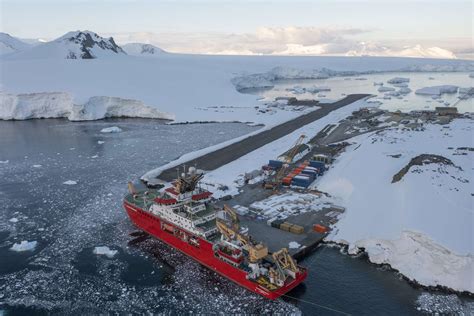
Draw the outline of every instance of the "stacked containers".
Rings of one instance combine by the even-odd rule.
[[[325,170],[325,166],[324,162],[319,161],[311,160],[309,164],[310,166],[319,170],[318,175],[322,175],[323,174]]]
[[[292,185],[306,188],[314,181],[309,176],[305,175],[299,175],[294,177],[291,183]]]
[[[302,175],[306,175],[310,177],[313,181],[316,179],[318,173],[318,169],[308,166],[301,172]]]

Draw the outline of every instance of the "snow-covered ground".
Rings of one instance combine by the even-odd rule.
[[[120,111],[112,113],[119,116],[128,108],[134,108],[129,104],[123,104],[122,100],[129,100],[152,107],[177,122],[216,121],[235,121],[260,123],[270,125],[293,118],[301,113],[280,109],[264,113],[260,112],[262,105],[255,95],[239,93],[235,88],[249,88],[274,85],[275,80],[318,78],[384,71],[473,71],[472,62],[460,60],[447,60],[403,58],[351,57],[287,57],[265,56],[209,56],[174,54],[158,54],[153,58],[127,55],[110,39],[102,38],[94,32],[69,32],[55,41],[40,45],[28,50],[1,57],[2,74],[0,85],[0,92],[10,97],[0,99],[0,105],[14,104],[14,110],[1,114],[0,118],[12,118],[11,112],[22,112],[18,119],[35,117],[38,107],[44,106],[44,99],[39,97],[24,103],[12,100],[24,98],[25,94],[46,95],[55,92],[61,94],[61,104],[51,110],[53,114],[42,113],[40,117],[56,117],[58,112],[73,119],[89,119],[100,118],[104,115],[95,115],[94,107],[103,114],[103,104],[118,104]],[[78,57],[88,42],[93,42],[94,46],[85,54],[95,59],[82,59]],[[77,111],[71,111],[71,104],[80,105]],[[129,112],[138,113],[137,117],[144,114],[134,109]],[[70,53],[79,59],[67,59]],[[88,112],[82,116],[81,111]]]
[[[473,199],[472,194],[473,172],[473,136],[474,121],[470,119],[457,119],[447,126],[435,125],[426,125],[425,131],[408,131],[396,128],[369,135],[362,135],[351,140],[355,143],[346,150],[324,177],[317,180],[318,188],[334,196],[337,203],[345,206],[347,210],[344,217],[339,221],[334,232],[330,237],[331,240],[349,244],[351,252],[355,252],[355,247],[365,248],[372,262],[389,264],[407,277],[424,285],[441,285],[458,290],[474,292],[473,272],[474,266],[474,251],[472,235],[473,227]],[[450,159],[454,165],[427,164],[420,166],[412,166],[400,181],[392,183],[392,177],[419,154],[436,154]]]

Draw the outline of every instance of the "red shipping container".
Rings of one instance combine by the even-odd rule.
[[[328,231],[327,227],[324,226],[319,224],[314,224],[313,226],[313,230],[319,233],[326,233]]]

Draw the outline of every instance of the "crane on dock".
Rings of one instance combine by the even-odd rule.
[[[264,185],[265,189],[269,189],[276,190],[281,184],[281,179],[282,181],[284,175],[287,171],[289,166],[293,161],[294,158],[298,152],[299,149],[301,145],[306,137],[303,133],[297,140],[294,145],[290,150],[288,154],[284,156],[284,159],[282,167],[281,167],[273,178]]]

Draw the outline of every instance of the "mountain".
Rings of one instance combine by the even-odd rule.
[[[150,44],[138,43],[130,43],[122,45],[123,50],[129,55],[138,56],[148,57],[152,57],[167,53],[167,52],[160,48]]]
[[[448,50],[437,47],[424,47],[420,45],[408,46],[398,49],[381,46],[371,43],[360,42],[351,50],[344,55],[349,56],[380,56],[389,57],[393,56],[404,57],[437,58],[448,59],[456,59],[456,55],[452,52]]]
[[[122,55],[126,55],[122,48],[115,43],[112,37],[108,38],[104,38],[93,32],[87,31],[76,31],[72,32],[69,32],[55,40],[37,45],[26,51],[21,52],[14,55],[14,58],[27,59],[85,59],[104,58]]]
[[[17,52],[29,49],[31,45],[20,40],[6,33],[0,32],[0,55],[3,55]]]

